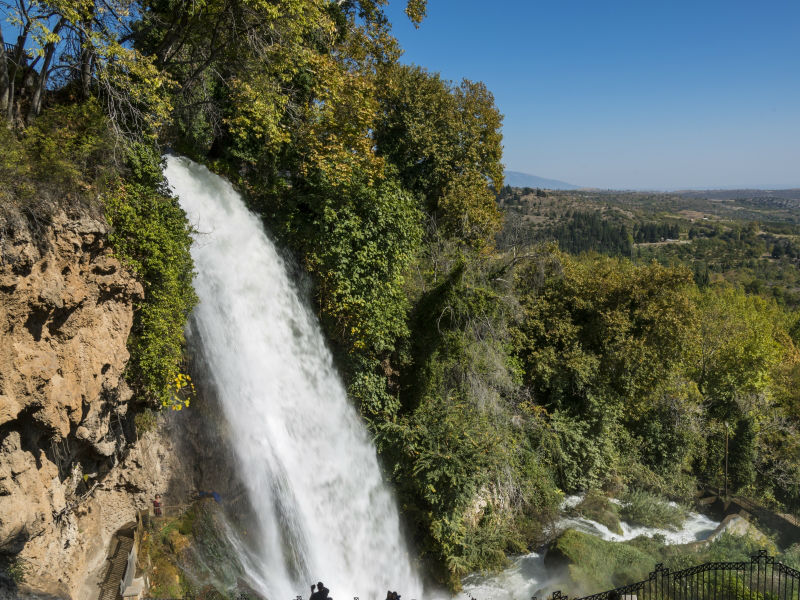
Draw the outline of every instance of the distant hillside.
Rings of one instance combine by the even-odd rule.
[[[540,188],[558,190],[575,190],[580,189],[580,186],[557,180],[543,178],[525,173],[507,170],[504,174],[505,176],[505,184],[514,187],[523,187]]]
[[[800,200],[800,188],[794,188],[792,189],[746,189],[712,190],[678,190],[675,193],[686,198],[704,198],[722,200],[765,199]]]

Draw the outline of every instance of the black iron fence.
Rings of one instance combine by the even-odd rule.
[[[800,600],[800,572],[777,561],[762,550],[748,561],[736,562],[712,562],[673,572],[659,564],[646,580],[574,600]],[[566,596],[557,591],[551,595],[551,600],[568,600]]]

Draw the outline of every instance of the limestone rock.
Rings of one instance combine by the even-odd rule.
[[[24,593],[48,594],[60,598],[89,598],[97,596],[91,582],[101,570],[113,531],[134,519],[136,511],[146,506],[155,492],[165,490],[171,450],[152,432],[146,447],[122,433],[132,394],[122,377],[129,358],[127,342],[133,322],[134,304],[144,296],[142,286],[112,253],[107,243],[107,224],[86,214],[78,217],[56,214],[51,223],[33,230],[26,220],[0,210],[0,553],[25,559],[30,574],[13,596],[24,597]]]
[[[709,537],[707,541],[710,543],[721,537],[725,532],[738,537],[748,537],[762,546],[766,548],[772,546],[772,543],[767,536],[754,525],[750,520],[750,515],[743,511],[737,514],[731,514],[727,515],[713,533]]]
[[[0,426],[16,418],[21,410],[20,406],[13,397],[6,395],[0,395]]]
[[[24,450],[20,432],[10,431],[0,443],[0,551],[14,553],[20,551],[27,539],[42,532],[46,525],[50,509],[50,504],[47,497],[47,487],[48,479],[52,479],[54,472],[51,463],[43,463],[41,469],[36,469],[36,463],[29,460],[30,453]]]
[[[127,456],[106,474],[101,483],[92,486],[90,493],[66,501],[66,510],[39,535],[28,540],[19,556],[29,565],[30,575],[20,589],[23,597],[36,598],[35,594],[52,594],[59,598],[78,600],[97,597],[107,564],[106,557],[111,548],[114,532],[136,520],[137,511],[147,509],[156,493],[164,493],[168,488],[173,473],[179,468],[177,457],[168,436],[159,431],[150,431],[130,447]],[[62,503],[55,490],[52,496],[54,509]]]

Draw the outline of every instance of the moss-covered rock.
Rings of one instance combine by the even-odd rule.
[[[571,595],[584,595],[609,589],[644,579],[656,563],[661,561],[660,548],[663,544],[658,540],[640,538],[629,543],[609,542],[596,536],[575,530],[569,529],[561,534],[553,544],[547,554],[546,560],[549,566],[567,566],[572,584],[565,589]]]
[[[178,557],[169,541],[171,532],[177,533],[174,523],[170,522],[160,529],[145,532],[142,538],[140,550],[140,559],[142,563],[149,565],[148,572],[148,578],[150,582],[150,594],[154,597],[182,597],[186,587],[182,572],[178,564]]]
[[[587,493],[582,501],[573,509],[574,513],[594,521],[603,525],[613,532],[619,534],[623,533],[616,505],[610,502],[609,498],[599,490],[592,490]]]
[[[178,556],[191,545],[190,539],[186,536],[182,534],[177,530],[171,530],[165,537],[166,542],[173,554]]]
[[[243,569],[237,551],[231,544],[228,536],[236,526],[227,520],[223,507],[211,499],[204,499],[189,505],[185,511],[177,517],[160,522],[157,529],[147,532],[143,539],[140,555],[152,565],[150,573],[152,597],[193,597],[205,599],[260,598],[259,594],[246,587]]]
[[[744,561],[759,551],[762,537],[732,535],[726,532],[703,548],[694,544],[666,545],[662,536],[642,536],[626,542],[611,542],[590,534],[570,529],[563,532],[553,543],[546,554],[545,561],[548,567],[567,569],[570,579],[562,585],[562,591],[571,596],[582,596],[645,580],[658,562],[674,571],[713,561]],[[767,551],[774,555],[778,550],[772,545]]]

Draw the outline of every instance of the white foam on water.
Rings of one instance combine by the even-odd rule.
[[[559,529],[574,528],[599,537],[607,541],[627,541],[643,535],[651,537],[655,535],[663,536],[667,545],[684,544],[705,539],[710,536],[719,523],[702,514],[690,512],[681,528],[676,530],[631,525],[623,521],[620,522],[622,534],[613,532],[603,525],[595,521],[582,517],[570,517],[559,521]]]
[[[467,600],[471,597],[481,600],[529,600],[533,595],[542,598],[561,586],[566,580],[567,574],[563,572],[556,572],[545,567],[544,554],[534,553],[514,558],[511,566],[499,574],[493,576],[471,575],[462,579],[463,591],[459,596],[459,600]],[[655,535],[663,535],[666,545],[683,544],[707,539],[720,523],[704,515],[694,512],[689,512],[683,526],[676,531],[650,527],[634,526],[621,521],[622,535],[611,531],[606,526],[585,517],[564,517],[557,522],[554,528],[558,532],[572,528],[601,538],[607,541],[627,541],[643,535],[651,537]],[[583,499],[582,495],[567,496],[562,502],[561,509],[565,510],[576,507]],[[615,504],[621,504],[617,499],[611,499]]]

